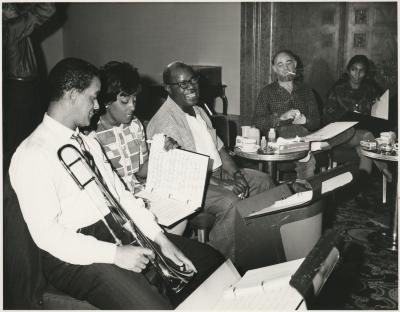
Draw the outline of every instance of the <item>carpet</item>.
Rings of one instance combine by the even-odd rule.
[[[398,310],[398,252],[389,251],[375,244],[371,239],[375,234],[383,230],[388,230],[389,221],[391,216],[391,211],[394,207],[394,199],[388,202],[386,206],[382,208],[382,180],[378,174],[373,179],[367,197],[370,208],[360,207],[354,198],[354,190],[339,191],[335,199],[333,228],[344,236],[347,246],[345,250],[341,264],[326,285],[320,295],[318,300],[312,308],[316,309],[375,310]]]

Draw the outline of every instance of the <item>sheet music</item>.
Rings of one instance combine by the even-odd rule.
[[[343,132],[357,124],[359,122],[355,122],[349,121],[351,122],[335,122],[331,123],[317,131],[304,137],[305,142],[306,141],[324,141],[334,137],[339,134]]]
[[[150,152],[148,174],[146,186],[146,191],[156,190],[163,194],[169,194],[175,199],[185,201],[190,200],[191,204],[197,207],[201,205],[204,190],[208,161],[208,157],[203,155],[198,154],[178,149],[174,149],[167,152],[155,153]]]
[[[383,119],[388,120],[389,116],[389,89],[387,89],[377,102],[372,105],[371,112],[371,116],[374,117]]]
[[[312,151],[316,151],[321,150],[328,149],[330,145],[329,144],[328,142],[322,141],[314,141],[312,142],[311,143],[310,150]]]
[[[178,310],[184,310],[186,311],[191,310],[200,311],[198,310],[207,311],[213,309],[220,300],[223,295],[224,291],[241,279],[240,275],[230,260],[228,259],[213,273],[188,297],[175,309]]]
[[[312,198],[313,192],[314,191],[310,190],[308,191],[296,193],[281,200],[277,201],[272,205],[251,214],[248,216],[254,216],[261,215],[266,213],[270,213],[276,211],[286,208],[297,206],[309,202]]]
[[[195,211],[185,202],[179,201],[172,198],[168,198],[167,194],[163,195],[158,193],[153,192],[141,191],[135,196],[148,199],[150,202],[149,210],[156,216],[158,223],[162,225],[167,226],[174,224],[178,220],[180,220],[188,216]]]
[[[249,271],[244,275],[240,281],[225,291],[224,295],[213,310],[293,310],[297,308],[301,302],[302,298],[298,291],[289,285],[290,278],[298,268],[304,259],[299,259],[292,261]]]
[[[154,135],[152,142],[149,159],[148,172],[145,192],[138,193],[137,196],[149,199],[151,210],[156,216],[160,224],[168,226],[187,216],[201,206],[204,192],[209,157],[204,155],[199,154],[179,149],[174,149],[167,152],[164,149],[164,135]],[[150,196],[152,200],[151,199],[145,196]]]
[[[321,194],[327,193],[352,181],[353,177],[351,173],[349,172],[345,172],[322,182],[321,185]]]

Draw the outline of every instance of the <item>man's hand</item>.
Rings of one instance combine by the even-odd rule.
[[[172,150],[170,149],[178,148],[180,147],[178,143],[173,138],[166,136],[165,138],[164,149],[167,151]]]
[[[185,266],[186,270],[191,271],[197,272],[196,268],[195,267],[191,261],[187,258],[185,256],[165,235],[164,233],[159,233],[161,234],[157,235],[154,241],[160,246],[161,250],[162,253],[171,260],[177,265],[180,266],[184,265]]]
[[[239,171],[236,171],[233,176],[235,185],[233,189],[233,191],[234,193],[242,198],[244,198],[248,197],[250,188],[248,183],[243,174]]]
[[[139,273],[144,269],[145,269],[148,263],[150,258],[154,258],[154,252],[150,249],[137,246],[128,245],[124,246],[118,246],[116,252],[115,258],[114,260],[114,264],[124,269]]]
[[[228,190],[233,192],[236,195],[243,199],[249,195],[249,187],[247,182],[243,176],[239,177],[238,173],[236,179],[221,179],[213,177],[210,178],[210,184],[220,186]]]
[[[294,118],[293,123],[293,124],[297,124],[301,125],[306,123],[306,118],[304,114],[299,114],[298,116]]]
[[[301,114],[299,110],[297,109],[292,109],[284,113],[280,116],[280,120],[283,120],[294,119],[300,115]]]

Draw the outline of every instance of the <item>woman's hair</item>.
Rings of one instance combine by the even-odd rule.
[[[350,69],[354,64],[358,63],[364,65],[366,73],[367,75],[369,71],[369,67],[370,63],[368,58],[364,55],[356,55],[352,57],[348,63],[346,68],[348,69],[346,70],[350,70]]]
[[[101,88],[98,98],[99,105],[102,111],[107,103],[113,102],[117,99],[117,95],[121,93],[128,95],[133,94],[140,90],[140,78],[137,69],[127,62],[123,62],[111,61],[106,64],[100,68],[100,72]]]

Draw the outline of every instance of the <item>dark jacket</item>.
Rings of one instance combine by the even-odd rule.
[[[46,22],[55,12],[55,5],[51,3],[36,3],[31,5],[27,11],[22,13],[17,17],[3,22],[3,70],[4,78],[21,79],[28,79],[33,78],[38,75],[37,63],[30,37],[36,27]]]

